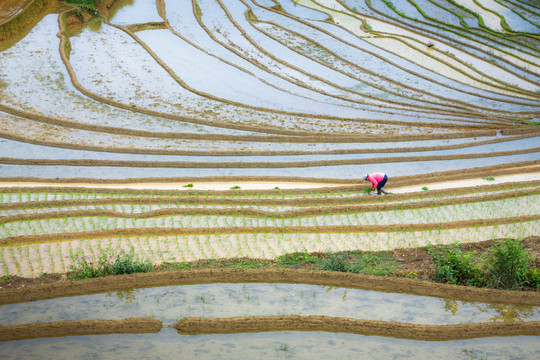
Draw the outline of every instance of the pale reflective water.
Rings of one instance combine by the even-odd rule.
[[[42,321],[89,319],[118,319],[141,316],[157,318],[164,323],[163,331],[153,334],[131,334],[50,338],[5,342],[0,344],[0,359],[35,358],[67,359],[72,358],[97,359],[122,358],[159,359],[176,358],[221,359],[247,358],[252,359],[303,359],[324,358],[349,359],[431,358],[438,356],[445,358],[467,359],[486,356],[490,359],[530,359],[539,356],[540,346],[536,337],[505,337],[452,341],[419,341],[340,333],[310,332],[269,332],[236,334],[180,335],[168,326],[183,317],[221,317],[288,314],[337,316],[421,324],[454,324],[489,321],[536,320],[540,318],[539,307],[483,303],[475,303],[397,293],[389,293],[355,289],[325,287],[316,285],[265,283],[227,284],[212,284],[159,287],[55,299],[0,306],[0,321],[1,325]]]

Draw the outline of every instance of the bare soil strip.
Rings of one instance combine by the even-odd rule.
[[[348,233],[421,231],[426,230],[441,230],[461,228],[481,227],[494,226],[540,220],[540,214],[512,217],[472,220],[464,220],[451,222],[437,223],[402,224],[378,225],[341,225],[319,226],[282,226],[214,227],[210,228],[200,227],[172,228],[153,227],[139,228],[124,228],[118,229],[60,233],[37,235],[24,235],[7,237],[0,240],[0,246],[9,245],[17,245],[56,241],[63,241],[83,239],[135,236],[189,235],[196,234],[200,235],[219,234],[253,234],[266,233],[270,234],[295,233]]]
[[[480,288],[443,284],[413,279],[401,278],[382,277],[359,274],[322,271],[279,269],[254,269],[220,268],[218,269],[209,269],[145,273],[97,278],[74,282],[70,281],[63,281],[17,288],[0,289],[0,305],[56,298],[137,288],[179,285],[215,283],[295,283],[374,290],[378,291],[401,292],[417,295],[450,298],[458,300],[533,305],[540,305],[540,292],[521,291],[521,292]]]
[[[540,194],[540,188],[529,190],[519,191],[500,194],[494,194],[476,197],[424,201],[405,204],[401,203],[383,204],[375,203],[368,206],[352,204],[352,200],[347,202],[348,206],[329,206],[296,210],[280,211],[267,211],[248,208],[230,208],[216,209],[194,208],[169,208],[137,213],[126,213],[110,210],[82,210],[54,211],[42,213],[22,214],[0,217],[0,222],[5,224],[11,222],[61,218],[93,217],[130,218],[145,219],[166,216],[236,216],[280,218],[289,219],[300,217],[313,216],[328,214],[332,215],[368,212],[398,210],[411,210],[438,207],[448,205],[466,204],[489,201],[494,201]],[[177,199],[167,199],[169,204],[179,204]],[[47,208],[44,203],[32,204],[38,208]],[[20,203],[20,208],[28,209],[27,203]],[[110,199],[110,204],[119,204],[115,199]],[[131,199],[131,204],[139,204],[140,201]],[[83,205],[88,205],[92,201],[86,201]],[[303,204],[302,199],[297,202]],[[160,206],[163,201],[159,201]],[[242,202],[237,201],[240,205]],[[47,202],[49,206],[51,202]]]
[[[367,320],[336,317],[319,316],[281,315],[279,316],[261,316],[222,318],[196,318],[190,317],[182,319],[169,327],[177,329],[179,334],[239,333],[250,332],[283,331],[290,330],[342,332],[368,335],[385,336],[418,340],[436,341],[466,339],[481,337],[540,335],[540,322],[523,322],[481,323],[450,325],[432,325],[410,324],[388,321]]]
[[[60,321],[16,325],[0,326],[0,341],[8,341],[49,337],[88,335],[118,334],[129,333],[153,333],[161,331],[162,325],[161,321],[151,318],[129,318],[121,320],[98,320]]]

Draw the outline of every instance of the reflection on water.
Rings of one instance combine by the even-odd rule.
[[[326,359],[464,359],[533,359],[538,357],[540,351],[537,337],[510,337],[488,338],[454,341],[419,341],[342,333],[295,331],[209,335],[178,335],[174,329],[164,328],[161,332],[154,334],[137,334],[51,338],[17,341],[3,343],[1,357],[7,359],[189,359]]]
[[[317,359],[321,358],[344,359],[364,359],[423,358],[470,359],[487,357],[491,359],[527,359],[538,358],[540,347],[537,337],[505,337],[452,341],[419,341],[352,334],[300,331],[202,335],[181,335],[167,326],[184,317],[222,317],[293,314],[304,315],[320,315],[426,324],[450,324],[518,320],[540,320],[539,307],[469,302],[396,293],[302,284],[258,283],[217,283],[207,284],[142,288],[0,306],[0,324],[5,325],[60,320],[99,319],[121,319],[129,317],[152,317],[163,321],[164,327],[159,333],[49,338],[3,342],[0,358],[13,359],[45,358],[58,359],[87,358],[105,359],[128,358],[149,359],[166,358],[229,359]]]
[[[246,316],[297,315],[318,315],[421,324],[447,324],[474,323],[490,321],[533,320],[540,320],[540,307],[489,303],[478,303],[396,293],[302,284],[256,283],[235,284],[219,283],[213,284],[186,285],[136,289],[7,305],[0,306],[0,324],[7,325],[59,320],[104,319],[121,319],[131,317],[154,317],[169,325],[184,317],[203,317],[208,318]]]
[[[520,321],[531,320],[538,312],[538,307],[525,305],[492,303],[484,303],[460,301],[447,299],[444,299],[445,304],[444,309],[454,315],[458,312],[461,306],[472,306],[482,313],[489,313],[494,315],[485,321]]]

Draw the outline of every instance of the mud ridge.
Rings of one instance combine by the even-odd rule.
[[[60,218],[91,217],[132,218],[143,219],[166,216],[236,216],[259,217],[291,219],[299,217],[317,216],[329,214],[333,215],[380,211],[403,210],[410,210],[489,201],[494,201],[540,194],[540,188],[532,190],[518,191],[513,193],[495,194],[478,197],[426,201],[410,203],[402,203],[382,204],[376,203],[367,205],[353,205],[351,200],[345,203],[349,206],[328,206],[295,210],[279,211],[269,211],[247,208],[206,209],[202,208],[166,208],[143,212],[126,213],[113,210],[95,209],[89,209],[45,212],[41,213],[21,214],[0,217],[0,222],[5,224],[10,222]],[[167,199],[169,204],[179,204],[177,199]],[[46,207],[43,203],[39,202],[32,207],[42,208]],[[131,200],[130,204],[139,204],[140,200],[126,199]],[[27,203],[21,203],[20,208],[28,209]],[[117,199],[110,199],[111,204],[118,205]],[[257,200],[258,205],[268,204],[265,201]],[[298,203],[305,206],[303,199],[299,199]],[[93,201],[78,202],[87,205]],[[246,205],[240,200],[236,200],[238,204]],[[156,203],[163,204],[163,201],[153,201]]]
[[[474,188],[461,188],[416,192],[401,194],[394,194],[390,197],[379,197],[358,195],[345,197],[341,197],[340,192],[352,191],[362,193],[361,189],[354,187],[319,188],[315,193],[309,192],[310,197],[279,199],[280,196],[304,196],[308,191],[292,190],[285,191],[267,190],[246,190],[242,193],[226,191],[220,192],[211,190],[198,192],[189,191],[161,190],[152,191],[148,190],[117,189],[108,191],[104,190],[75,187],[58,188],[44,187],[20,187],[14,188],[0,187],[0,193],[6,196],[26,196],[30,194],[42,194],[57,191],[59,195],[73,193],[81,197],[85,194],[87,198],[32,201],[23,201],[7,203],[0,203],[0,211],[11,210],[56,208],[107,205],[218,205],[265,206],[296,206],[300,207],[325,206],[327,211],[333,207],[339,207],[336,211],[342,209],[344,205],[348,205],[349,210],[361,211],[369,204],[371,210],[388,210],[427,206],[444,205],[479,202],[493,200],[501,200],[509,198],[534,195],[538,195],[540,180],[509,185],[505,184],[487,185],[481,186],[481,191],[486,192],[504,191],[504,193],[473,196],[443,200],[431,200],[435,197],[469,195],[478,191]],[[249,195],[272,195],[273,198],[258,199],[250,198]],[[239,198],[221,198],[217,196],[231,196]],[[413,204],[408,202],[415,199],[420,200]],[[98,195],[104,198],[89,198]],[[535,189],[521,189],[535,186]],[[326,195],[330,197],[316,197]]]
[[[345,185],[351,181],[346,181],[335,183],[344,185],[331,187],[322,187],[314,189],[284,189],[228,190],[172,190],[119,188],[109,189],[72,186],[61,187],[45,186],[0,187],[0,192],[4,194],[18,195],[24,193],[50,193],[56,191],[60,195],[64,193],[77,193],[104,196],[110,199],[80,199],[84,201],[100,201],[123,200],[114,196],[124,196],[136,197],[136,200],[142,200],[138,197],[148,197],[148,200],[165,201],[172,196],[181,196],[176,200],[189,203],[191,197],[196,198],[202,198],[207,201],[213,201],[206,196],[215,195],[247,196],[261,194],[283,196],[303,195],[307,192],[318,195],[343,196],[339,192],[350,191],[363,191],[364,185]],[[488,184],[473,188],[468,187],[441,189],[428,192],[423,191],[400,194],[395,194],[390,198],[375,198],[363,196],[350,197],[356,202],[383,202],[388,201],[430,198],[437,196],[457,196],[477,193],[478,188],[485,192],[506,191],[514,191],[529,187],[535,187],[540,186],[540,180],[530,180],[531,181],[495,184]],[[305,182],[318,182],[317,179],[281,178],[268,178],[252,177],[249,181],[272,182],[278,181]],[[300,199],[262,199],[266,204],[277,205],[293,204]],[[342,201],[343,200],[350,201],[349,197],[345,199],[312,198],[302,200],[308,203],[312,201],[316,204],[323,204]],[[404,177],[391,178],[393,186],[407,186],[412,184],[403,181]],[[191,180],[205,182],[210,178],[177,178],[179,184]],[[43,203],[67,204],[71,201],[78,201],[77,199],[67,200],[57,200],[43,201]],[[237,202],[232,199],[216,199],[216,204],[233,204]],[[221,181],[246,181],[246,178],[223,178]],[[7,204],[0,204],[0,210],[5,206],[19,206],[15,203]],[[330,180],[321,179],[321,183],[330,183]],[[248,198],[242,198],[241,202],[253,200]],[[23,181],[13,180],[14,184]],[[47,181],[37,181],[45,183]],[[537,170],[540,172],[540,166]],[[28,207],[30,203],[26,203]]]
[[[319,316],[279,315],[281,316],[259,316],[224,318],[196,318],[190,317],[184,318],[169,327],[177,329],[179,334],[239,333],[249,332],[290,331],[322,331],[352,333],[366,335],[384,336],[417,340],[437,341],[467,339],[482,337],[511,336],[540,336],[540,321],[530,322],[479,323],[452,325],[433,325],[411,324],[388,321],[367,320],[337,317]]]
[[[151,318],[129,318],[121,320],[94,320],[60,321],[36,323],[17,325],[0,326],[0,341],[8,341],[49,337],[114,334],[133,333],[155,333],[160,331],[162,327],[161,321]]]
[[[0,239],[0,246],[19,245],[54,241],[63,241],[85,239],[119,237],[146,236],[195,235],[226,234],[279,234],[298,233],[307,234],[330,233],[344,233],[389,232],[403,232],[426,231],[506,225],[540,220],[540,215],[523,215],[525,216],[460,221],[437,223],[400,224],[378,225],[340,225],[318,226],[266,226],[262,225],[258,227],[251,226],[245,227],[197,227],[175,228],[152,227],[136,228],[122,228],[107,230],[96,230],[81,232],[54,233],[37,235],[28,235],[12,236]]]
[[[219,268],[215,269],[191,270],[167,272],[144,273],[97,278],[74,282],[70,281],[57,282],[14,289],[0,289],[0,305],[35,301],[40,300],[137,288],[195,284],[222,283],[295,283],[394,292],[401,292],[415,295],[448,298],[467,301],[493,302],[495,298],[498,303],[536,305],[540,304],[540,292],[521,291],[521,292],[443,284],[413,279],[371,276],[361,274],[319,271],[283,269],[255,269]]]

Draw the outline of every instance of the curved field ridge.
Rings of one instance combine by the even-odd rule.
[[[0,341],[10,341],[48,337],[73,336],[90,335],[117,334],[134,333],[156,333],[160,331],[162,327],[161,321],[151,318],[130,318],[121,320],[97,320],[59,321],[38,323],[0,326]]]
[[[239,333],[248,332],[281,331],[293,330],[298,331],[328,331],[404,338],[416,340],[433,341],[467,339],[482,337],[540,335],[540,322],[525,322],[484,323],[451,325],[430,325],[410,324],[388,321],[367,320],[313,315],[309,316],[289,315],[281,315],[279,316],[258,316],[208,319],[188,317],[182,319],[169,327],[177,329],[179,334]]]
[[[531,305],[537,305],[540,301],[540,292],[521,292],[469,287],[436,283],[419,280],[402,278],[380,277],[360,274],[317,271],[282,269],[239,269],[223,268],[216,269],[190,270],[136,274],[89,279],[75,282],[58,282],[13,289],[0,289],[0,305],[104,292],[142,287],[153,287],[173,285],[199,284],[225,282],[240,283],[245,282],[270,283],[274,282],[295,283],[354,288],[381,291],[403,292],[418,295],[451,298],[458,300],[470,301],[489,302],[495,299],[500,303]]]

